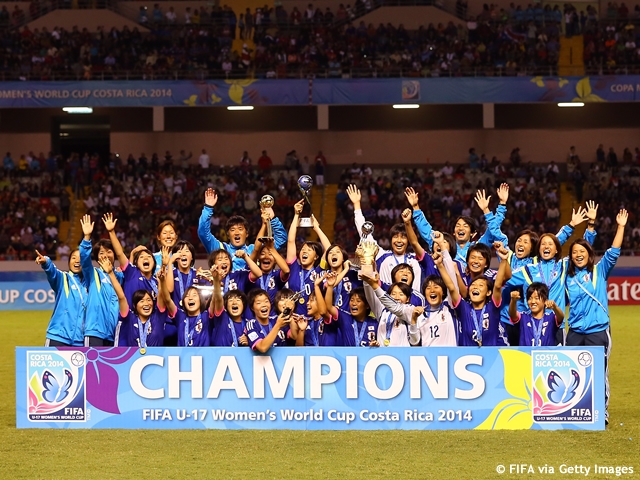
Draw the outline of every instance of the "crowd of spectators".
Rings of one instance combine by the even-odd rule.
[[[610,245],[615,233],[615,218],[620,208],[626,208],[629,212],[629,222],[630,228],[625,232],[624,249],[624,254],[640,255],[640,219],[637,214],[640,203],[640,148],[625,148],[619,158],[613,146],[606,148],[601,144],[596,151],[593,160],[590,166],[583,165],[578,154],[573,147],[568,156],[567,161],[574,164],[572,176],[574,180],[574,188],[581,193],[584,185],[584,198],[593,200],[599,205],[597,229],[598,235],[594,244],[595,250],[601,253]],[[569,158],[573,155],[573,161]]]
[[[64,188],[61,176],[45,170],[46,160],[43,154],[36,156],[31,152],[27,155],[22,155],[15,160],[9,151],[4,156],[0,171],[0,260],[17,260],[32,259],[34,249],[53,256],[69,254],[69,247],[60,242],[58,235],[61,220],[69,218],[70,195]]]
[[[76,79],[245,77],[280,78],[316,75],[332,77],[355,76],[408,76],[553,74],[557,65],[561,35],[584,34],[586,66],[591,71],[622,74],[640,67],[640,4],[631,10],[624,4],[609,3],[607,10],[600,15],[594,7],[589,5],[579,12],[569,3],[562,9],[557,5],[529,4],[525,7],[513,4],[507,9],[485,4],[480,14],[468,16],[464,2],[457,2],[465,21],[434,24],[428,23],[416,30],[408,30],[402,25],[367,24],[357,18],[373,8],[371,1],[358,0],[353,6],[341,4],[335,13],[329,8],[324,11],[309,4],[306,9],[286,11],[283,6],[266,6],[238,14],[227,6],[204,6],[191,12],[191,7],[154,5],[147,8],[142,7],[137,19],[150,33],[127,27],[90,32],[80,26],[69,31],[56,27],[52,29],[0,29],[0,79]],[[20,25],[24,15],[18,5],[12,13],[4,7],[0,10],[0,24],[10,22]],[[248,41],[242,48],[232,49],[234,37]]]
[[[211,227],[218,238],[226,240],[225,222],[232,215],[245,215],[251,226],[251,235],[255,235],[260,224],[260,198],[267,193],[275,198],[274,211],[287,226],[293,215],[293,206],[301,197],[297,181],[301,174],[315,175],[316,183],[321,183],[326,159],[319,151],[310,166],[308,156],[299,157],[294,149],[285,156],[286,169],[275,169],[267,151],[263,151],[255,164],[246,150],[239,158],[225,166],[213,164],[206,150],[202,149],[197,157],[183,150],[175,157],[168,151],[163,155],[153,154],[149,157],[143,153],[136,158],[133,154],[123,157],[113,154],[103,159],[96,154],[44,155],[35,156],[32,152],[16,161],[9,151],[5,156],[0,183],[0,218],[4,219],[0,242],[0,259],[32,259],[34,248],[54,257],[68,255],[68,246],[62,245],[57,236],[60,220],[69,220],[70,190],[82,198],[87,213],[96,219],[95,239],[108,237],[99,219],[106,213],[113,212],[118,221],[118,233],[123,244],[130,249],[140,244],[156,250],[154,229],[162,220],[171,219],[177,225],[181,238],[192,242],[201,256],[206,254],[197,236],[197,227],[205,189],[214,188],[220,193]]]

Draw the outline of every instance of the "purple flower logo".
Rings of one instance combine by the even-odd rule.
[[[106,412],[116,414],[120,413],[117,398],[119,382],[118,372],[111,366],[122,364],[131,358],[139,349],[132,347],[111,347],[109,348],[90,348],[85,352],[87,360],[87,390],[86,394],[88,402],[95,407]]]

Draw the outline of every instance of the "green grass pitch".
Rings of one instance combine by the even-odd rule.
[[[559,465],[590,465],[633,466],[636,477],[640,469],[640,363],[637,355],[640,342],[640,309],[632,307],[611,307],[613,346],[611,364],[611,424],[605,432],[548,431],[446,432],[412,431],[336,432],[260,431],[113,431],[17,430],[15,426],[15,346],[42,345],[49,312],[3,312],[0,316],[0,330],[3,334],[0,357],[0,478],[92,479],[141,478],[161,479],[216,478],[230,479],[241,478],[267,479],[388,478],[406,479],[417,478],[476,479],[497,477],[496,468],[499,464],[525,464],[554,466],[557,476]],[[621,478],[614,475],[596,475],[592,472],[588,478]],[[502,478],[527,478],[529,475],[507,475]],[[536,471],[531,477],[546,477]],[[561,475],[573,479],[581,475]]]

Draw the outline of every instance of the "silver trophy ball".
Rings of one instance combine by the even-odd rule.
[[[300,190],[307,194],[311,191],[313,185],[313,181],[311,177],[308,175],[303,175],[299,178],[298,183]]]
[[[367,221],[361,226],[362,237],[366,237],[372,234],[374,230],[374,226],[372,222],[368,221]]]
[[[273,207],[274,203],[274,198],[270,195],[264,195],[261,199],[259,203],[261,208],[265,209]]]

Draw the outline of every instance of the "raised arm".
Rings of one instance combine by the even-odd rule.
[[[204,246],[207,253],[222,248],[222,243],[211,233],[211,221],[214,211],[214,207],[218,200],[217,192],[210,188],[206,190],[204,197],[204,204],[198,225],[198,236]]]
[[[405,323],[410,324],[412,319],[413,312],[416,307],[410,304],[403,304],[398,302],[392,298],[378,285],[376,288],[372,289],[370,285],[365,285],[365,294],[369,300],[369,290],[371,290],[375,297],[375,300],[381,303],[383,307],[397,316],[397,318]],[[374,304],[368,300],[370,305]]]
[[[424,248],[420,244],[417,236],[413,228],[412,223],[412,213],[410,209],[405,209],[402,213],[402,219],[405,226],[408,241],[414,250],[416,257],[420,260],[424,257],[425,253]]]
[[[337,283],[337,274],[334,272],[329,272],[326,277],[325,307],[330,318],[338,318],[338,310],[334,304],[333,294],[334,288]]]
[[[506,272],[508,263],[508,256],[509,252],[500,241],[495,243],[496,248],[496,252],[498,256],[501,260],[499,268],[495,279],[493,293],[493,297],[494,305],[499,306],[502,300],[502,290],[506,281]]]
[[[159,286],[159,294],[157,300],[157,304],[158,310],[163,311],[167,309],[170,317],[174,316],[177,310],[177,308],[173,300],[168,286],[169,280],[167,273],[168,269],[172,271],[172,268],[166,268],[170,265],[171,257],[171,251],[170,247],[164,246],[161,248],[162,258],[162,264],[156,275],[157,275]],[[171,277],[171,283],[173,283],[173,274]]]
[[[381,319],[384,310],[384,306],[374,292],[374,290],[380,288],[378,273],[374,271],[374,278],[363,275],[362,278],[364,285],[365,295],[368,303],[375,317],[379,320]]]
[[[520,316],[517,308],[518,300],[521,298],[519,290],[513,290],[510,295],[510,300],[508,312],[511,323],[514,324],[519,322]]]
[[[571,220],[568,225],[563,226],[556,235],[561,245],[563,245],[571,236],[575,228],[582,223],[587,220],[587,210],[579,206],[577,210],[573,209],[572,212],[572,216]]]
[[[586,213],[588,219],[587,224],[583,237],[591,246],[594,243],[597,233],[595,228],[596,226],[597,213],[599,205],[592,201],[587,201],[586,204],[587,208]]]
[[[299,219],[301,213],[304,205],[304,198],[294,205],[294,216],[288,232],[286,260],[288,264],[292,264],[297,258],[297,253],[296,238]]]
[[[325,251],[331,246],[331,242],[321,228],[319,223],[315,216],[312,213],[311,217],[313,225],[313,231],[317,234],[320,241]]]
[[[103,271],[109,275],[111,282],[118,299],[120,316],[122,317],[126,317],[128,313],[130,308],[129,306],[123,290],[115,275],[112,265],[108,258],[104,258],[98,261],[98,262]]]
[[[413,210],[413,219],[420,235],[424,241],[426,241],[430,249],[433,249],[433,240],[431,236],[433,230],[431,225],[424,215],[419,206],[419,197],[413,188],[409,187],[405,189],[405,195]]]
[[[84,280],[88,286],[92,284],[95,281],[91,256],[92,252],[92,248],[91,235],[94,227],[94,223],[90,221],[89,215],[85,215],[81,220],[81,225],[83,232],[83,239],[80,244],[79,248],[80,254],[81,264]]]
[[[441,253],[435,253],[433,256],[434,262],[449,292],[453,306],[457,306],[459,303],[461,298],[457,288],[453,280],[447,271],[443,263],[443,257]]]
[[[545,308],[553,311],[556,317],[556,325],[559,326],[563,323],[564,319],[564,313],[555,302],[556,301],[551,300],[547,300],[545,303]]]
[[[60,285],[62,278],[62,273],[55,265],[48,256],[44,256],[37,250],[35,250],[36,256],[35,262],[42,267],[47,277],[47,279],[51,287],[56,293],[59,291]]]
[[[628,219],[628,213],[626,209],[621,209],[616,218],[617,228],[615,236],[612,243],[612,248],[621,248],[623,243],[625,226],[626,226]]]
[[[261,213],[261,220],[262,220],[260,228],[256,236],[256,239],[254,243],[254,248],[250,255],[251,259],[255,262],[257,262],[261,248],[263,248],[263,242],[259,239],[266,236],[267,230],[267,222],[270,222],[270,218],[268,213],[264,209]]]
[[[323,295],[320,287],[327,276],[326,272],[322,275],[318,275],[314,282],[314,291],[318,308],[318,313],[322,316],[325,321],[331,318],[328,312],[327,306]]]
[[[247,254],[245,250],[237,250],[234,255],[239,258],[241,258],[245,260],[248,267],[250,271],[250,280],[254,281],[257,279],[262,277],[262,271],[258,265],[252,260],[251,256]]]
[[[213,294],[212,299],[210,303],[209,310],[210,317],[214,317],[215,315],[219,315],[224,309],[224,304],[222,287],[220,279],[220,275],[217,269],[217,265],[213,265],[211,269],[213,289]]]
[[[124,252],[121,244],[115,232],[115,227],[118,219],[114,219],[112,213],[108,213],[103,216],[103,222],[111,240],[115,255],[123,270],[128,264],[128,260]]]

